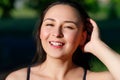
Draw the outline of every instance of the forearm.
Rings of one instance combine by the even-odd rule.
[[[99,42],[98,40],[94,46],[93,44],[93,50],[91,50],[93,54],[101,60],[106,66],[110,72],[116,80],[120,80],[120,55],[109,47],[103,42],[99,40]]]

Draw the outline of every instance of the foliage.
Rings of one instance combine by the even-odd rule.
[[[0,0],[0,7],[2,10],[2,18],[7,18],[11,16],[10,13],[10,11],[14,8],[13,4],[14,6],[14,1],[16,0]]]
[[[93,12],[97,12],[99,9],[97,0],[75,0],[78,2],[84,6],[87,10],[88,11]],[[55,0],[50,1],[52,0],[29,0],[29,4],[28,2],[29,7],[36,9],[39,13],[41,9],[42,11],[42,7],[43,8],[48,4],[51,2],[57,1]],[[74,1],[74,0],[73,0],[73,1]]]
[[[120,17],[120,7],[119,9],[120,5],[120,0],[108,0],[110,1],[108,5],[104,6],[104,9],[102,5],[102,7],[99,5],[103,3],[99,3],[99,0],[76,0],[78,2],[83,5],[83,6],[86,10],[88,12],[93,15],[94,15],[95,18],[99,18],[107,16],[106,18],[110,19],[114,19],[119,17],[118,16]],[[25,2],[24,6],[26,6],[28,10],[31,9],[32,9],[31,12],[31,14],[33,9],[39,16],[39,14],[43,9],[46,5],[52,2],[56,1],[58,0],[21,0]],[[13,13],[11,15],[11,11],[14,10],[15,12],[15,6],[14,8],[15,1],[18,1],[16,0],[0,0],[0,14],[2,18],[10,18]],[[76,1],[74,0],[72,0],[74,1]],[[28,13],[30,13],[29,11]],[[106,7],[108,8],[105,8]]]
[[[81,4],[82,2],[82,4],[86,9],[86,10],[94,13],[98,11],[99,9],[98,0],[78,0]]]

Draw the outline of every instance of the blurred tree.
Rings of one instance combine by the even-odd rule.
[[[31,8],[37,11],[38,15],[39,15],[39,13],[43,10],[45,6],[51,2],[57,1],[59,0],[26,0],[27,2],[28,9],[29,8]],[[81,3],[88,12],[93,13],[99,13],[101,7],[99,5],[99,0],[75,0],[80,3]],[[11,16],[10,11],[15,8],[14,7],[15,0],[0,0],[0,8],[2,9],[2,13],[1,17],[4,18],[10,18]],[[109,13],[108,14],[109,18],[117,18],[118,16],[117,12],[116,11],[116,5],[120,5],[119,2],[120,4],[120,0],[110,0],[111,2],[110,1],[111,6],[109,8]]]
[[[14,4],[15,0],[0,0],[0,7],[2,10],[2,14],[1,18],[10,18],[11,17],[10,12],[14,7]]]
[[[51,0],[53,1],[49,0],[29,0],[28,2],[28,6],[31,8],[35,9],[39,14],[47,4],[56,0]]]
[[[78,2],[80,2],[83,6],[83,8],[84,6],[86,10],[93,13],[97,12],[99,9],[100,8],[98,4],[98,0],[78,0]]]
[[[109,14],[108,18],[110,19],[114,19],[118,18],[116,9],[116,5],[119,5],[120,5],[119,2],[120,4],[120,1],[118,0],[110,0],[111,2],[110,3]]]
[[[29,0],[28,5],[30,7],[37,10],[38,13],[41,12],[46,5],[49,4],[50,2],[59,1],[59,0],[52,0],[52,1],[51,0]],[[89,12],[94,12],[94,13],[97,12],[99,9],[98,3],[97,0],[75,0],[83,5],[87,11],[89,11]],[[61,0],[60,0],[61,1]],[[74,1],[74,0],[73,1]]]

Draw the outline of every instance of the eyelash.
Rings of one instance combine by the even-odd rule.
[[[74,28],[70,26],[66,26],[63,28],[67,28],[73,30],[71,29],[75,29]],[[53,27],[55,25],[53,24],[47,24],[44,26],[49,26]]]
[[[74,29],[74,28],[70,26],[66,26],[65,28]]]
[[[52,24],[46,24],[46,26],[55,26]]]

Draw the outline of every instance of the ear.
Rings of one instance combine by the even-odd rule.
[[[82,32],[81,37],[80,45],[81,47],[84,46],[87,38],[87,31],[86,30]]]

